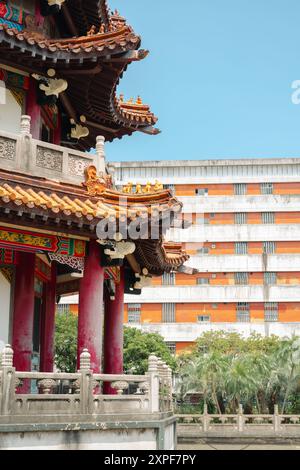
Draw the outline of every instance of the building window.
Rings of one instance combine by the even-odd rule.
[[[247,285],[249,282],[249,273],[245,272],[238,272],[234,273],[235,284],[238,285]]]
[[[237,195],[246,195],[247,193],[247,184],[241,183],[239,184],[234,184],[234,194]]]
[[[165,323],[175,323],[176,321],[176,313],[175,315],[176,308],[176,304],[174,303],[165,303],[163,304],[162,305],[162,322]]]
[[[237,317],[237,322],[250,322],[250,307],[249,303],[237,303],[236,311]]]
[[[209,247],[202,247],[197,250],[197,254],[209,254]]]
[[[236,213],[234,214],[235,218],[235,224],[247,224],[247,213]]]
[[[274,224],[275,222],[275,213],[273,212],[263,212],[261,215],[261,220],[263,224]]]
[[[274,242],[263,242],[263,254],[275,254],[276,250],[276,243]]]
[[[171,354],[175,355],[176,353],[176,343],[174,342],[167,342],[165,343],[166,345],[169,349],[171,353]]]
[[[130,324],[136,323],[140,323],[141,321],[141,304],[128,304],[128,323],[132,323]]]
[[[235,254],[245,255],[248,254],[248,243],[246,242],[238,242],[236,243],[235,244]]]
[[[267,285],[276,285],[277,283],[277,273],[273,272],[265,272],[264,275],[264,283]]]
[[[196,279],[196,281],[197,285],[206,285],[210,284],[210,279],[207,277],[200,277]]]
[[[261,194],[266,195],[274,194],[273,193],[273,183],[262,183],[261,186]]]
[[[71,313],[70,305],[68,304],[58,304],[57,307],[57,314],[60,315],[66,315]]]
[[[216,303],[214,303],[211,305],[212,309],[217,309],[218,308],[218,304]]]
[[[264,318],[266,322],[274,322],[278,321],[278,303],[276,302],[272,302],[270,303],[265,303],[264,310]]]
[[[206,322],[210,322],[211,320],[211,319],[210,315],[200,315],[197,317],[197,321],[201,323]]]
[[[208,195],[208,188],[198,188],[195,190],[195,194],[198,196],[204,196]]]
[[[164,273],[162,277],[162,285],[167,286],[174,286],[175,284],[175,273]]]

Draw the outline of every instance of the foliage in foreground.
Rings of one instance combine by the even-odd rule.
[[[198,339],[192,352],[183,356],[179,359],[179,373],[176,394],[178,403],[184,403],[187,396],[194,394],[199,394],[212,412],[223,413],[236,413],[239,403],[243,404],[246,413],[273,413],[275,404],[279,404],[281,413],[289,412],[300,413],[298,398],[300,389],[300,338],[298,337],[280,339],[274,336],[265,338],[255,333],[245,340],[237,333],[219,332],[206,332]]]

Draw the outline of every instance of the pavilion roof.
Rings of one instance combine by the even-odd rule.
[[[139,131],[154,135],[160,131],[154,127],[157,119],[147,105],[143,104],[141,99],[125,101],[122,97],[117,98],[116,89],[129,63],[141,60],[147,56],[148,51],[140,49],[141,39],[118,13],[110,15],[105,1],[88,1],[83,2],[76,0],[70,11],[73,19],[78,26],[78,36],[67,38],[46,38],[44,31],[31,26],[20,31],[4,24],[0,24],[0,62],[46,78],[48,69],[54,69],[57,77],[68,81],[68,89],[59,95],[59,99],[67,115],[77,123],[80,123],[80,116],[84,115],[86,119],[85,125],[89,130],[89,135],[75,142],[70,141],[69,146],[85,150],[94,146],[97,135],[101,134],[108,141]],[[82,16],[79,12],[86,12]]]
[[[125,194],[110,188],[104,188],[102,194],[90,195],[88,187],[57,182],[43,178],[25,176],[17,173],[0,170],[0,221],[22,226],[39,228],[63,233],[78,234],[92,238],[96,237],[95,231],[98,222],[107,217],[114,217],[117,221],[125,217],[128,221],[135,220],[139,215],[156,213],[157,221],[180,211],[182,206],[171,194],[169,190],[160,190],[156,192],[145,194]],[[134,256],[139,265],[147,268],[150,274],[159,275],[166,271],[174,270],[183,264],[189,257],[182,249],[181,244],[164,243],[161,232],[157,240],[134,240],[136,244],[136,251]]]

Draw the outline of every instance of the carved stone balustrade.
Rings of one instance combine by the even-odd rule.
[[[171,416],[172,410],[170,370],[154,356],[149,357],[149,368],[146,375],[119,375],[94,374],[90,369],[90,354],[85,348],[80,357],[80,370],[75,373],[67,373],[19,372],[13,366],[13,351],[8,344],[2,352],[2,362],[0,366],[0,424],[22,421],[33,423],[43,420],[56,420],[68,416],[69,420],[80,421],[80,415],[92,417],[96,415],[103,416],[129,416],[133,413],[148,416],[154,416],[160,413]],[[117,391],[117,395],[102,395],[102,389],[103,383],[108,383]],[[161,366],[158,371],[158,362]],[[128,387],[131,383],[134,387]]]
[[[97,140],[97,146],[95,154],[83,152],[33,139],[30,133],[30,116],[21,116],[20,134],[14,134],[0,130],[0,168],[7,170],[18,171],[31,176],[45,177],[50,179],[77,184],[84,182],[84,175],[85,169],[91,165],[95,166],[98,172],[105,170],[104,146],[104,140],[101,135]]]
[[[254,436],[258,438],[284,436],[299,437],[300,433],[300,415],[279,415],[278,406],[275,405],[274,414],[264,415],[255,414],[249,415],[244,414],[241,404],[237,414],[208,414],[206,406],[202,414],[177,414],[178,432],[179,438],[199,438],[207,436],[225,438],[229,437],[248,436]]]

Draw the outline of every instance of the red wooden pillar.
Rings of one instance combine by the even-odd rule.
[[[13,323],[12,346],[14,353],[14,366],[17,371],[31,371],[31,359],[33,344],[33,331],[34,309],[34,283],[35,261],[35,254],[23,252],[19,254],[19,262],[16,268],[15,284],[14,289],[14,306]]]
[[[42,318],[41,327],[40,350],[40,372],[53,372],[54,364],[54,343],[55,323],[56,301],[56,266],[54,262],[52,262],[51,271],[51,280],[45,284],[43,295]]]
[[[77,360],[79,369],[80,361],[80,355],[85,347],[91,355],[91,368],[94,372],[99,373],[101,366],[102,330],[103,295],[104,273],[104,269],[101,265],[101,261],[100,246],[96,241],[92,240],[89,244],[88,253],[85,260],[84,277],[80,280],[79,299],[78,332],[78,346],[77,350],[78,354]]]
[[[108,295],[105,300],[105,312],[104,335],[104,374],[123,374],[123,334],[124,312],[124,289],[125,285],[124,268],[121,268],[120,275],[120,283],[116,285],[115,300],[111,300]],[[104,383],[104,394],[115,394],[118,392],[111,387],[109,383]]]
[[[57,119],[57,125],[53,132],[53,144],[60,145],[61,143],[61,117],[60,112],[58,112]]]
[[[37,102],[37,82],[34,78],[30,77],[29,87],[26,98],[26,115],[31,116],[31,134],[34,139],[40,139],[41,121],[41,109]]]

